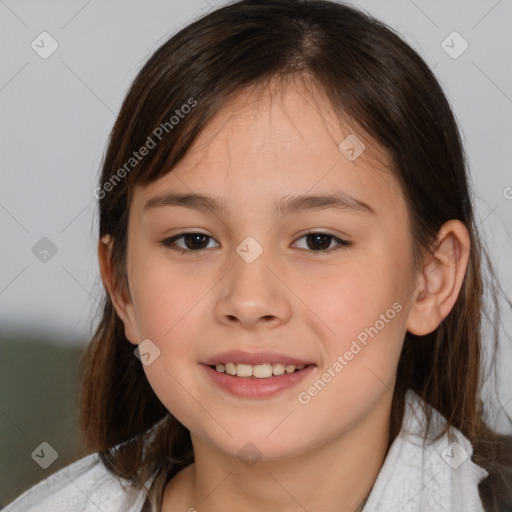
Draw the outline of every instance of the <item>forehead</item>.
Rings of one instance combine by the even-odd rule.
[[[377,209],[387,201],[395,204],[401,193],[390,168],[389,158],[384,151],[352,122],[336,113],[331,104],[319,88],[292,81],[285,87],[272,84],[247,88],[230,98],[210,121],[194,142],[184,158],[167,174],[146,186],[135,188],[134,204],[143,205],[154,195],[165,190],[196,193],[213,193],[223,195],[232,200],[242,197],[246,200],[275,199],[286,194],[323,193],[339,189],[366,202],[373,201]]]

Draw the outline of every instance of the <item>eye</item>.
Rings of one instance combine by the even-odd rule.
[[[331,244],[334,241],[338,243],[338,247],[334,246],[334,251],[338,248],[350,246],[352,243],[347,241],[328,233],[320,232],[310,232],[312,233],[307,233],[298,238],[297,240],[301,240],[304,239],[306,243],[306,249],[312,249],[313,252],[318,252],[322,251],[325,252],[330,249],[332,249]]]
[[[181,253],[190,252],[196,252],[203,249],[208,248],[208,239],[213,240],[211,237],[202,233],[195,233],[192,232],[188,233],[183,233],[164,240],[160,243],[166,247],[168,247]],[[184,246],[176,243],[176,241],[182,239],[183,239]]]
[[[188,252],[198,252],[204,249],[210,248],[208,242],[213,240],[213,238],[202,233],[189,232],[176,235],[161,242],[162,245],[178,252],[182,254]],[[309,249],[313,252],[326,252],[332,250],[336,250],[337,248],[350,246],[352,243],[328,233],[320,232],[311,232],[300,236],[297,240],[305,240],[306,244],[305,249]],[[182,245],[175,242],[182,239]],[[338,247],[331,245],[334,240]]]

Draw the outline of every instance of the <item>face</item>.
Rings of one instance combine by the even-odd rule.
[[[235,455],[249,442],[257,447],[259,457],[270,460],[298,455],[335,441],[365,424],[368,429],[379,428],[389,409],[414,281],[409,219],[404,199],[391,173],[374,159],[376,145],[359,133],[342,127],[327,101],[315,94],[315,100],[298,86],[289,85],[283,93],[270,96],[268,90],[248,89],[230,101],[195,142],[191,150],[173,171],[147,186],[136,188],[130,210],[128,230],[127,271],[131,297],[123,318],[128,339],[135,344],[148,339],[151,364],[143,365],[148,379],[159,399],[191,432],[194,437],[227,454]],[[340,150],[339,144],[353,133],[367,146],[359,156],[352,136]],[[178,194],[207,196],[218,204],[198,199],[178,200]],[[252,378],[229,374],[233,368],[240,372],[255,372]],[[314,196],[301,201],[300,196]]]

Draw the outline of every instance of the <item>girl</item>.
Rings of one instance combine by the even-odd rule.
[[[81,420],[90,455],[59,471],[18,498],[6,510],[196,511],[273,510],[290,511],[512,511],[510,437],[496,435],[484,422],[482,409],[481,322],[484,311],[481,264],[484,253],[476,228],[463,151],[454,116],[437,81],[422,59],[387,26],[353,8],[326,0],[244,0],[221,7],[184,28],[154,53],[134,81],[111,134],[96,195],[100,206],[99,263],[106,292],[101,320],[84,359]]]

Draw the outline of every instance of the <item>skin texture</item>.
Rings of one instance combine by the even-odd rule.
[[[290,83],[285,89],[250,88],[231,99],[196,140],[191,150],[173,171],[145,187],[136,187],[129,214],[127,264],[130,295],[113,287],[109,255],[112,241],[107,237],[98,244],[102,278],[125,325],[126,337],[135,345],[148,338],[161,350],[158,358],[143,370],[160,401],[190,430],[196,461],[168,483],[162,510],[228,511],[244,509],[294,511],[302,506],[307,510],[353,512],[370,490],[386,456],[390,408],[398,361],[406,330],[422,336],[434,330],[453,307],[465,273],[470,242],[464,224],[451,220],[440,229],[437,250],[419,271],[413,268],[408,208],[379,148],[365,135],[340,123],[327,100],[317,91],[313,96],[297,84]],[[239,399],[214,386],[199,364],[207,358],[233,348],[249,352],[274,351],[316,363],[316,367],[305,381],[273,397],[262,399]],[[346,193],[371,206],[375,213],[337,208],[298,211],[287,215],[273,213],[273,201],[290,195],[331,193],[337,190]],[[359,334],[377,322],[395,303],[401,308],[384,326],[307,404],[299,403],[298,394],[308,390],[348,349]],[[197,193],[222,197],[231,213],[213,213],[176,206],[143,209],[149,199],[166,192]],[[182,254],[160,242],[182,233],[208,234],[201,249]],[[354,162],[347,159],[337,145],[351,133],[356,133],[367,148]],[[247,236],[253,237],[264,251],[249,264],[235,250]],[[259,461],[249,468],[236,455],[249,442],[257,447]],[[304,233],[322,232],[350,242],[350,246],[340,246],[334,238],[308,243]],[[174,243],[187,250],[183,237]]]

